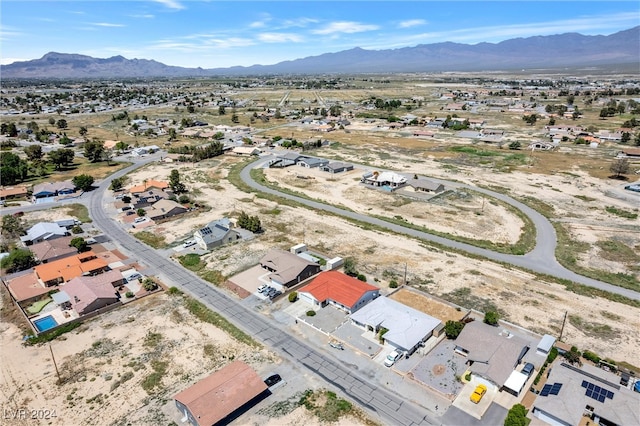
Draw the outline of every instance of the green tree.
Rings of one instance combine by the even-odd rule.
[[[181,181],[180,174],[177,169],[172,169],[170,173],[169,180],[169,185],[172,191],[176,194],[180,194],[186,192],[186,187]]]
[[[464,327],[464,323],[463,323],[459,321],[448,320],[445,325],[444,330],[446,335],[448,339],[456,339],[459,335]]]
[[[84,145],[84,155],[90,162],[94,163],[103,160],[103,154],[105,150],[103,142],[96,139],[91,140],[93,141],[87,141]]]
[[[11,122],[9,123],[3,123],[1,126],[0,131],[3,135],[7,135],[11,137],[16,137],[18,134],[18,129],[15,123]]]
[[[60,119],[56,122],[56,126],[60,129],[66,129],[68,125],[67,121],[64,119]]]
[[[142,217],[146,215],[146,211],[142,208],[138,208],[136,212],[139,217]]]
[[[48,119],[48,123],[51,125],[54,125],[56,121],[53,117],[52,117]]]
[[[527,412],[526,407],[520,404],[515,404],[508,412],[504,422],[504,426],[525,426],[529,423],[526,417]]]
[[[289,302],[293,303],[294,302],[298,299],[298,293],[296,291],[292,291],[294,292],[289,293],[288,298]]]
[[[218,109],[218,114],[221,115],[225,115],[226,113],[225,107],[222,105],[220,105]]]
[[[54,164],[55,170],[60,170],[63,166],[65,167],[69,165],[73,162],[75,155],[74,150],[62,148],[57,150],[51,151],[48,153],[49,161]]]
[[[356,268],[356,263],[354,258],[352,257],[348,257],[344,259],[343,268],[343,270],[346,275],[353,276],[357,276],[358,272]]]
[[[88,134],[88,130],[87,127],[83,126],[81,126],[79,130],[79,135],[84,137],[85,136]]]
[[[158,285],[153,278],[147,277],[146,277],[143,282],[142,287],[143,285],[144,290],[148,291],[152,291],[158,289]]]
[[[0,182],[4,185],[11,185],[25,180],[28,175],[28,163],[17,155],[10,152],[5,152],[0,155]]]
[[[5,240],[15,240],[19,237],[25,234],[25,230],[24,225],[21,218],[11,215],[3,215],[2,218],[2,222],[1,226],[0,231]]]
[[[44,154],[43,155],[42,146],[38,144],[33,144],[35,145],[30,145],[24,148],[24,151],[27,156],[28,159],[32,161],[42,159]]]
[[[118,178],[114,178],[111,183],[109,188],[113,191],[117,191],[121,190],[124,186],[126,179],[127,178],[123,176]]]
[[[484,320],[485,323],[494,326],[498,324],[499,316],[498,312],[493,311],[489,311],[485,313]]]
[[[614,173],[614,177],[618,179],[623,175],[629,172],[630,166],[629,160],[626,158],[619,158],[614,160],[610,167],[610,172]]]
[[[0,266],[4,269],[9,273],[21,271],[30,268],[36,264],[34,256],[32,252],[28,250],[24,249],[14,249],[6,256],[1,260]]]
[[[172,141],[177,139],[177,133],[175,128],[171,127],[170,129],[169,127],[168,133],[169,137],[169,141]]]
[[[82,174],[74,177],[73,176],[72,182],[76,187],[82,191],[87,191],[91,189],[94,182],[94,177],[86,174]]]
[[[115,145],[114,147],[117,151],[121,153],[127,150],[128,148],[128,144],[122,141],[118,141]]]
[[[519,150],[521,147],[522,146],[520,142],[518,141],[514,141],[510,143],[508,147],[512,150]]]
[[[75,237],[69,242],[69,246],[77,249],[78,253],[86,252],[89,248],[87,243],[83,237]]]

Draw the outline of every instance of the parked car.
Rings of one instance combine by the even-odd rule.
[[[282,381],[282,379],[280,375],[278,374],[273,374],[266,379],[264,380],[265,384],[269,387],[271,387],[276,384]]]
[[[484,395],[487,391],[487,387],[485,385],[481,384],[476,387],[474,391],[471,395],[470,400],[474,403],[478,404]]]
[[[146,217],[139,217],[134,220],[134,223],[141,223],[146,221],[147,220]]]
[[[271,300],[272,300],[281,295],[282,293],[281,291],[277,290],[274,292],[269,296]]]
[[[127,277],[126,278],[127,282],[130,282],[135,281],[143,277],[142,276],[142,275],[138,273],[135,273]]]
[[[263,293],[266,289],[267,291],[268,286],[265,284],[260,284],[262,285],[258,286],[257,290],[259,293]]]
[[[196,243],[197,242],[193,240],[189,240],[184,243],[183,244],[183,248],[188,248],[194,246]]]
[[[530,377],[533,372],[535,368],[533,364],[531,363],[526,363],[521,372],[529,377]]]
[[[388,354],[384,361],[384,365],[387,367],[390,367],[394,365],[397,360],[401,357],[401,354],[399,350],[396,349],[389,354]]]

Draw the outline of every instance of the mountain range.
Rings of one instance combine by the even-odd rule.
[[[359,48],[286,61],[270,65],[258,65],[208,69],[171,66],[152,60],[140,59],[128,59],[118,56],[103,59],[82,55],[51,52],[38,59],[0,66],[0,75],[3,79],[46,78],[58,79],[79,78],[129,78],[263,75],[286,74],[335,74],[476,71],[503,71],[527,69],[549,69],[571,67],[600,67],[616,65],[630,65],[640,68],[640,26],[612,34],[589,36],[576,33],[510,39],[497,43],[481,43],[473,45],[449,42],[420,45],[396,49],[370,50]]]

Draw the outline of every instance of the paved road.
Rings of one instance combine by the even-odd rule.
[[[139,165],[134,165],[115,174],[101,183],[88,200],[89,213],[94,221],[94,225],[101,229],[128,254],[146,264],[164,283],[175,286],[190,294],[210,308],[223,316],[244,331],[294,362],[302,365],[337,388],[364,409],[380,418],[385,424],[402,425],[429,425],[440,424],[424,408],[407,401],[383,388],[360,377],[358,371],[344,366],[335,359],[320,352],[284,330],[274,321],[250,310],[179,265],[165,258],[126,232],[105,211],[106,204],[105,191],[113,178],[123,175]]]
[[[241,179],[248,185],[256,190],[298,202],[313,208],[374,225],[401,234],[438,243],[442,245],[485,257],[489,259],[518,266],[533,271],[546,274],[617,294],[636,300],[640,300],[640,293],[582,276],[565,268],[559,264],[555,257],[557,238],[552,224],[538,212],[506,195],[480,188],[443,180],[433,179],[450,187],[470,189],[504,201],[519,209],[531,219],[536,228],[536,245],[533,251],[521,256],[500,253],[466,244],[388,222],[362,214],[306,199],[272,189],[255,182],[250,175],[251,168],[263,167],[270,157],[263,157],[246,166],[241,172]]]

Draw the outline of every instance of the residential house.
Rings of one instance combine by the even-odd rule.
[[[47,240],[28,246],[29,250],[33,253],[34,257],[38,262],[43,264],[67,257],[77,254],[77,249],[69,245],[72,238],[72,236],[61,237]]]
[[[152,188],[148,190],[143,192],[139,192],[134,195],[133,203],[133,209],[146,208],[159,201],[170,197],[170,194],[161,190]]]
[[[45,201],[53,201],[57,196],[64,195],[73,194],[76,189],[74,184],[69,180],[65,181],[38,184],[34,186],[32,193],[32,202],[37,203]]]
[[[165,199],[167,200],[160,200],[153,204],[150,208],[146,210],[146,216],[155,221],[175,216],[181,214],[186,213],[188,209],[176,202],[171,200]]]
[[[211,222],[194,233],[194,239],[199,248],[203,250],[208,250],[237,240],[241,238],[240,234],[236,231],[232,229],[232,222],[227,218],[224,218]]]
[[[26,186],[17,186],[13,187],[4,187],[0,188],[0,200],[7,200],[19,198],[24,198],[28,196],[28,191]]]
[[[194,426],[209,426],[220,423],[228,423],[223,420],[234,418],[233,414],[242,408],[257,400],[269,388],[250,366],[241,361],[234,361],[174,396],[175,405],[184,417],[183,422],[187,421]]]
[[[415,177],[407,181],[409,187],[413,188],[417,192],[430,192],[439,193],[444,192],[445,188],[443,184],[421,177]]]
[[[531,151],[538,150],[552,150],[558,145],[553,143],[542,141],[536,141],[528,145],[528,149],[533,150]]]
[[[260,149],[252,146],[239,146],[232,149],[232,152],[237,155],[242,156],[249,156],[258,155],[262,152],[261,151]]]
[[[418,137],[430,137],[432,138],[436,135],[433,132],[424,130],[417,129],[412,132],[412,134],[413,136]]]
[[[320,265],[317,263],[304,258],[292,253],[278,249],[271,249],[268,253],[263,256],[260,261],[260,266],[268,272],[264,278],[270,285],[279,290],[289,288],[320,272]]]
[[[531,410],[532,415],[546,424],[557,425],[582,425],[586,424],[615,425],[640,425],[640,393],[620,385],[620,377],[615,374],[603,370],[587,363],[577,367],[564,362],[556,362],[548,371],[546,382],[539,395],[535,399]]]
[[[72,308],[80,315],[85,315],[103,307],[119,302],[120,298],[118,293],[113,284],[122,282],[122,274],[117,271],[110,271],[103,274],[92,276],[81,276],[72,279],[62,286],[62,290],[67,296]]]
[[[60,226],[56,223],[40,222],[27,230],[27,235],[20,237],[21,241],[27,246],[34,244],[68,235],[67,229]]]
[[[633,159],[640,158],[640,148],[626,148],[618,152],[617,157],[622,157],[631,158]]]
[[[318,168],[326,165],[330,162],[328,161],[329,160],[310,157],[305,157],[303,156],[298,159],[296,163],[299,166],[307,168]]]
[[[379,296],[379,288],[366,283],[337,271],[323,271],[308,284],[301,288],[298,292],[300,300],[308,303],[313,306],[324,307],[328,305],[333,305],[351,314]]]
[[[143,184],[131,187],[128,191],[133,195],[145,192],[152,189],[163,191],[168,188],[169,188],[169,184],[167,182],[154,180],[145,180]]]
[[[269,167],[274,168],[281,168],[290,166],[295,165],[300,157],[302,157],[300,154],[294,151],[291,151],[284,154],[278,156],[274,159],[269,161]]]
[[[407,183],[407,178],[395,172],[385,171],[381,173],[376,171],[371,172],[367,172],[362,176],[361,181],[363,183],[374,186],[383,186],[393,188],[399,188]]]
[[[354,168],[353,164],[334,161],[318,167],[322,171],[328,172],[332,174],[338,173],[346,171],[350,171]]]
[[[76,277],[84,275],[96,275],[105,271],[108,269],[108,264],[91,251],[68,257],[36,266],[34,270],[36,276],[42,283],[46,287],[57,285],[68,281]]]
[[[382,328],[388,330],[383,336],[385,341],[398,350],[411,354],[433,335],[434,331],[441,325],[441,321],[426,314],[387,297],[378,297],[354,313],[350,315],[352,323],[377,335]]]
[[[446,123],[446,118],[435,118],[426,123],[426,127],[433,128],[440,128],[444,127],[445,121]]]
[[[462,331],[455,341],[455,352],[467,357],[470,371],[477,379],[490,388],[501,389],[511,374],[520,363],[529,350],[532,342],[503,329],[486,324],[480,321],[473,321],[466,324]]]

